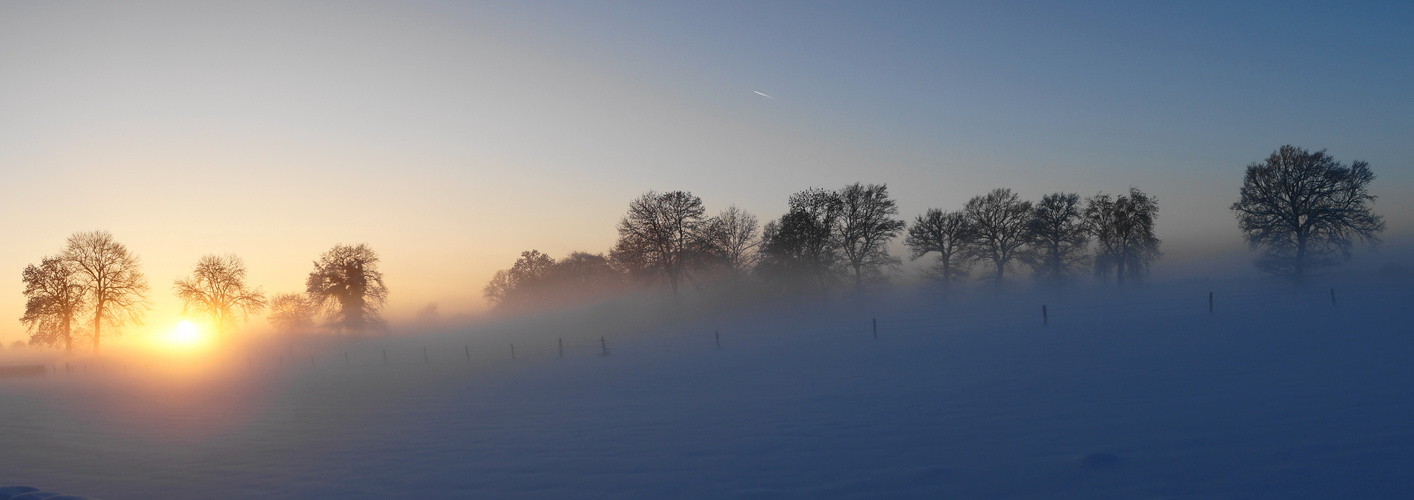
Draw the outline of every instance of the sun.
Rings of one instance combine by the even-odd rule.
[[[200,328],[192,322],[184,320],[180,322],[172,332],[168,336],[168,341],[172,344],[182,346],[193,346],[202,343],[204,336]]]

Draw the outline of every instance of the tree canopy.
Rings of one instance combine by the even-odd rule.
[[[1276,150],[1264,162],[1254,162],[1247,167],[1240,193],[1240,199],[1231,206],[1249,248],[1262,251],[1255,263],[1259,269],[1267,273],[1300,281],[1312,270],[1335,265],[1339,257],[1349,259],[1354,242],[1363,242],[1373,246],[1380,242],[1379,235],[1385,227],[1382,217],[1373,213],[1374,196],[1368,192],[1368,185],[1376,178],[1367,162],[1355,161],[1347,167],[1322,151],[1312,152],[1288,144]]]

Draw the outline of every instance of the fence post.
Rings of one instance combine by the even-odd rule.
[[[715,339],[716,345],[716,349],[720,351],[720,333],[718,330],[714,330]]]
[[[464,345],[464,348],[467,361],[470,363],[471,360],[469,352],[469,345]]]
[[[872,325],[873,335],[874,339],[878,339],[877,322],[877,318],[873,318],[872,321]]]
[[[605,338],[601,336],[601,355],[606,356],[608,355],[607,348],[607,346]]]
[[[1042,308],[1043,318],[1043,326],[1048,324],[1048,315],[1047,306],[1043,304]]]
[[[1337,304],[1335,292],[1333,287],[1331,288],[1330,289],[1330,293],[1331,303],[1333,307],[1338,305]]]
[[[513,342],[510,345],[511,353],[513,362],[514,361],[516,360],[516,355]]]
[[[382,349],[382,356],[384,365],[388,364],[388,358],[387,354],[386,349]]]
[[[1212,316],[1214,309],[1214,294],[1210,291],[1208,298],[1209,312]]]

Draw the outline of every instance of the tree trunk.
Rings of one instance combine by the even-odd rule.
[[[669,270],[669,274],[670,286],[675,302],[678,298],[678,277],[677,273],[673,270]]]
[[[102,314],[103,308],[101,301],[96,307],[95,314],[95,325],[93,339],[93,351],[95,355],[99,354],[101,335]]]
[[[996,258],[994,261],[996,265],[996,276],[995,280],[999,283],[1003,280],[1004,274],[1004,262],[1000,258]]]
[[[1120,288],[1124,288],[1125,282],[1126,260],[1124,256],[1124,252],[1120,252],[1117,257],[1116,264],[1117,283]]]
[[[862,293],[864,289],[862,279],[862,265],[853,265],[856,279],[856,291]]]
[[[1293,267],[1293,276],[1295,281],[1299,284],[1304,281],[1304,268],[1306,252],[1306,241],[1307,237],[1303,232],[1298,232],[1297,239],[1297,250]]]

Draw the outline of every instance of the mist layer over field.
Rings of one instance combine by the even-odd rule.
[[[1414,336],[1409,335],[1414,288],[1407,280],[1371,279],[1297,288],[1226,281],[1048,292],[897,293],[864,299],[834,298],[735,308],[729,313],[638,298],[480,326],[356,340],[315,337],[252,342],[226,352],[138,353],[87,361],[53,361],[48,377],[0,379],[0,482],[110,498],[380,497],[401,498],[1388,498],[1414,489],[1414,429]],[[3,365],[41,360],[6,350]]]

